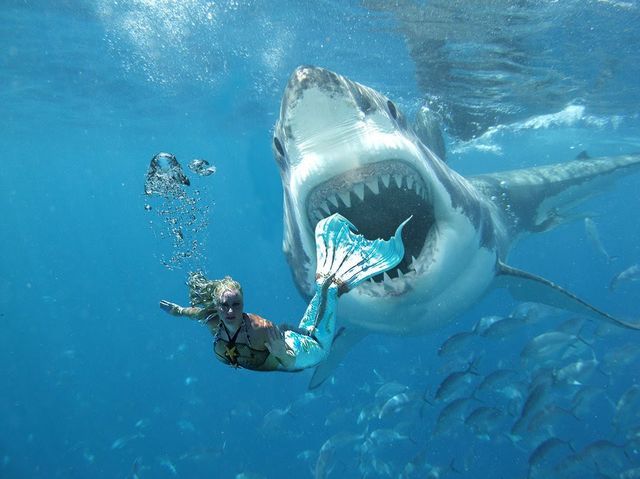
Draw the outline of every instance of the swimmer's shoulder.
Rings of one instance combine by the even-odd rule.
[[[272,326],[272,322],[264,318],[259,315],[252,313],[244,313],[248,317],[252,327],[256,328],[267,328]]]
[[[250,313],[245,313],[251,325],[252,335],[252,339],[254,338],[260,342],[268,340],[268,330],[274,326],[272,322],[256,314]]]

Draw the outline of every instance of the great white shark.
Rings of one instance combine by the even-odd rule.
[[[466,177],[453,170],[418,136],[396,104],[381,93],[321,67],[299,66],[292,74],[285,89],[273,138],[273,152],[281,174],[284,197],[284,251],[300,293],[311,298],[315,281],[315,256],[314,227],[319,220],[337,211],[350,220],[366,238],[389,238],[401,222],[412,216],[403,233],[405,256],[396,268],[340,297],[339,321],[351,334],[339,334],[326,367],[327,372],[339,360],[350,345],[365,332],[392,334],[422,334],[442,328],[477,301],[493,286],[507,287],[517,299],[540,302],[602,319],[626,328],[640,329],[640,323],[624,320],[608,314],[547,279],[506,264],[510,248],[525,235],[548,230],[564,221],[572,208],[619,177],[640,170],[640,154],[577,160],[552,165]],[[318,384],[327,374],[317,371],[313,381]]]

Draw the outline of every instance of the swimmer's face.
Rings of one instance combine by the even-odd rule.
[[[231,289],[227,289],[220,295],[220,300],[216,305],[216,309],[219,316],[227,325],[236,325],[240,323],[243,313],[243,299],[242,295],[239,291]]]

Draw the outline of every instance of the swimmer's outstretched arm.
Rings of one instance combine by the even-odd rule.
[[[194,307],[183,307],[175,303],[170,302],[165,300],[161,300],[159,304],[160,308],[166,312],[174,316],[184,316],[190,319],[197,320],[203,320],[207,318],[213,311],[208,308]]]
[[[199,307],[183,307],[177,304],[162,299],[159,304],[161,309],[174,316],[186,317],[189,319],[199,321],[205,325],[214,336],[218,333],[219,321],[216,315],[215,319],[211,315],[215,313],[215,309],[212,307],[203,308]]]

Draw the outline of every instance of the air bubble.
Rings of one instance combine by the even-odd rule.
[[[153,157],[146,176],[144,190],[147,200],[144,207],[148,212],[154,210],[160,221],[149,221],[150,226],[156,237],[163,241],[169,241],[171,249],[168,253],[162,254],[161,263],[170,270],[185,266],[191,269],[200,268],[204,258],[204,240],[196,236],[204,233],[208,224],[209,206],[203,204],[206,195],[201,195],[199,189],[190,193],[190,181],[184,173],[180,164],[174,155],[167,153],[159,153]],[[208,163],[199,165],[205,168],[209,168]]]

